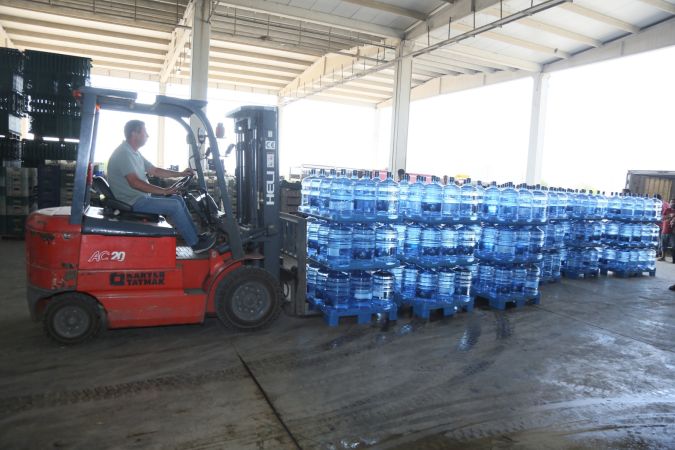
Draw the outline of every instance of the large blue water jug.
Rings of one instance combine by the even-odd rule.
[[[301,184],[301,201],[300,210],[304,212],[312,212],[311,207],[312,203],[312,196],[311,185],[314,179],[316,179],[316,174],[315,169],[311,169],[307,175],[302,179]]]
[[[408,217],[409,211],[409,191],[411,186],[410,182],[410,178],[409,174],[405,174],[398,184],[399,188],[399,204],[398,217],[403,218]]]
[[[454,301],[457,308],[467,307],[471,303],[473,294],[471,289],[472,283],[472,270],[466,267],[462,267],[455,270],[455,286]]]
[[[308,258],[319,259],[317,258],[319,251],[319,239],[318,234],[321,223],[319,220],[311,219],[307,219],[307,254]]]
[[[413,219],[420,219],[422,216],[422,203],[425,190],[425,177],[421,176],[416,176],[415,182],[409,185],[408,200],[407,217]]]
[[[393,263],[397,262],[398,232],[395,228],[389,225],[378,226],[375,232],[375,261],[383,263]]]
[[[524,291],[526,298],[531,299],[536,297],[539,293],[539,286],[541,278],[541,272],[538,266],[533,264],[527,267],[527,272],[525,284]]]
[[[351,273],[350,284],[350,291],[351,299],[355,306],[368,306],[372,300],[373,290],[372,276],[367,271],[355,271]]]
[[[501,191],[500,200],[498,211],[498,221],[504,223],[515,223],[518,218],[518,192],[513,188],[512,183],[508,183]]]
[[[512,294],[520,297],[524,296],[524,292],[527,275],[527,270],[525,265],[519,264],[512,267],[512,283],[511,290]]]
[[[453,262],[453,258],[455,258],[458,252],[459,240],[459,233],[456,226],[450,225],[445,225],[440,232],[441,245],[440,254],[443,259],[449,262]]]
[[[529,237],[530,237],[528,249],[528,259],[531,261],[535,260],[540,259],[540,255],[544,249],[545,237],[544,231],[540,227],[534,226],[529,229]]]
[[[358,224],[352,227],[352,262],[356,264],[368,265],[368,264],[373,262],[375,251],[375,230],[371,225],[365,224]]]
[[[536,224],[542,224],[547,222],[548,216],[548,196],[546,191],[542,190],[541,185],[536,185],[534,190],[532,192],[532,222]]]
[[[420,255],[420,245],[422,228],[420,225],[413,223],[407,225],[405,234],[404,253],[405,258],[412,259],[418,258]]]
[[[460,215],[461,188],[455,183],[455,179],[449,176],[447,184],[443,187],[443,194],[442,217],[446,220],[459,220]]]
[[[414,298],[416,294],[418,274],[420,269],[415,265],[411,264],[407,264],[403,266],[402,283],[402,294],[405,299],[410,299]]]
[[[443,186],[439,183],[439,179],[434,176],[429,184],[425,185],[422,200],[422,217],[426,219],[440,219],[441,215],[443,198]]]
[[[517,188],[518,198],[518,204],[517,221],[521,223],[527,223],[532,221],[533,197],[533,193],[526,185],[522,184]]]
[[[480,293],[491,295],[494,295],[495,291],[494,286],[494,282],[495,268],[493,264],[488,262],[481,262],[478,266],[478,283],[475,289]]]
[[[612,192],[608,200],[607,213],[606,215],[607,219],[612,220],[620,219],[621,217],[622,204],[621,197],[616,193]]]
[[[306,264],[306,278],[307,290],[306,288],[308,298],[315,298],[316,294],[316,289],[317,275],[320,267],[312,264]]]
[[[514,237],[514,260],[519,261],[524,261],[528,259],[528,251],[530,244],[530,231],[529,227],[517,227],[512,230]]]
[[[495,242],[497,230],[494,226],[486,225],[481,230],[480,238],[478,241],[478,252],[479,256],[484,255],[491,255],[494,251]]]
[[[478,220],[478,211],[477,188],[472,182],[470,178],[467,178],[460,189],[460,203],[459,214],[460,220],[467,221],[474,221]]]
[[[329,175],[326,177],[321,179],[319,189],[319,214],[327,216],[330,212],[330,201],[332,189],[332,184],[336,176],[336,172],[335,169],[331,169]]]
[[[401,294],[402,290],[403,280],[403,266],[397,266],[390,269],[389,270],[394,277],[394,292],[397,294]]]
[[[635,221],[639,221],[644,220],[645,212],[645,208],[646,206],[644,197],[639,195],[634,195],[634,204],[635,204],[632,218]]]
[[[406,223],[398,222],[391,225],[396,229],[397,233],[397,252],[398,256],[402,256],[403,252],[405,240],[405,234],[407,227]]]
[[[547,198],[547,208],[546,206],[548,220],[558,220],[562,218],[558,216],[558,208],[559,198],[558,194],[556,190],[552,188],[542,187],[541,189],[545,194]]]
[[[496,186],[496,182],[493,181],[485,190],[483,200],[481,219],[487,222],[493,223],[497,221],[498,210],[500,201],[501,189]]]
[[[457,251],[458,255],[469,256],[473,255],[475,249],[477,238],[477,233],[475,228],[471,225],[460,225],[456,228],[458,232],[458,244]]]
[[[422,229],[420,241],[420,259],[427,264],[433,264],[438,263],[440,259],[441,237],[440,229],[434,226],[427,226]]]
[[[507,225],[501,225],[497,227],[495,244],[494,249],[494,256],[495,260],[503,262],[512,262],[515,258],[515,233],[512,227]]]
[[[324,221],[320,221],[317,232],[318,242],[318,246],[317,251],[316,258],[319,262],[326,263],[328,255],[328,240],[330,232],[330,225]]]
[[[323,267],[318,269],[316,274],[315,291],[315,299],[320,302],[325,302],[327,297],[326,296],[327,281],[329,270]]]
[[[397,219],[399,206],[398,205],[398,184],[393,180],[391,172],[387,172],[387,178],[377,185],[376,198],[377,196],[376,210],[377,216],[381,218],[390,220]]]
[[[358,182],[354,186],[354,216],[360,219],[368,220],[376,218],[376,189],[377,183],[372,179],[371,172],[366,171]]]
[[[312,179],[309,188],[310,192],[309,197],[310,197],[309,212],[313,214],[319,214],[320,212],[321,199],[320,198],[320,186],[322,182],[326,177],[325,169],[320,169],[319,174]]]
[[[346,170],[342,169],[337,177],[333,181],[331,185],[329,208],[330,212],[334,217],[341,218],[351,218],[353,212],[354,192],[354,188],[352,180],[347,177]]]
[[[502,297],[510,295],[512,286],[511,280],[513,276],[513,272],[511,266],[506,265],[500,266],[495,267],[494,283],[496,295],[499,297]]]
[[[442,268],[438,270],[438,289],[437,296],[438,300],[450,302],[453,300],[455,286],[455,272],[450,268]]]
[[[395,278],[393,274],[389,271],[384,271],[380,270],[375,272],[373,276],[372,303],[376,306],[387,308],[393,307]]]
[[[432,268],[424,268],[419,271],[416,293],[416,297],[419,299],[430,300],[435,300],[438,286],[438,274]]]
[[[329,229],[327,255],[326,262],[332,266],[344,267],[349,265],[351,261],[352,247],[352,231],[350,227],[338,224],[332,224]]]
[[[338,271],[329,271],[326,282],[326,303],[331,306],[337,308],[348,308],[350,304],[350,291],[351,287],[349,274]]]
[[[621,203],[621,218],[624,220],[633,220],[633,218],[635,207],[635,199],[630,195],[623,195]]]

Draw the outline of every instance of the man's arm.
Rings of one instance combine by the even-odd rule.
[[[164,188],[157,186],[153,185],[142,180],[134,173],[128,173],[125,177],[130,187],[139,191],[152,194],[163,195],[168,195],[175,194],[177,191],[171,188]]]
[[[194,175],[195,171],[190,168],[188,168],[181,172],[175,171],[159,168],[152,166],[147,169],[147,173],[152,176],[162,178],[171,178],[182,177],[190,175]]]

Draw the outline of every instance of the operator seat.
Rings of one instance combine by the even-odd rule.
[[[94,176],[92,182],[92,189],[103,208],[103,213],[104,217],[112,218],[145,220],[155,222],[160,222],[160,215],[148,213],[134,212],[131,205],[116,199],[106,179],[100,176]]]

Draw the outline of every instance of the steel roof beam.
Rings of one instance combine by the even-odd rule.
[[[110,60],[141,63],[150,66],[156,67],[155,71],[159,71],[162,63],[162,59],[135,56],[124,54],[119,54],[106,51],[97,51],[77,48],[46,44],[28,41],[15,40],[15,44],[19,47],[35,50],[44,51],[51,51],[59,53],[69,54],[75,56],[87,57],[94,60],[102,58]]]
[[[470,15],[475,11],[480,11],[499,3],[499,0],[457,0],[450,4],[444,5],[439,8],[424,21],[416,24],[406,30],[405,37],[406,40],[413,40],[426,35],[430,32],[442,27],[447,27],[449,23],[456,22],[461,19]]]
[[[675,15],[675,4],[662,0],[638,0],[644,3],[671,14]]]
[[[400,7],[374,0],[342,0],[348,3],[353,4],[380,11],[391,13],[400,16],[413,18],[417,20],[426,20],[427,15],[419,11]]]
[[[173,31],[168,50],[166,53],[160,74],[160,84],[166,83],[170,75],[175,69],[181,55],[184,56],[188,42],[193,33],[191,26],[193,22],[195,11],[195,0],[189,0],[189,1],[177,26]]]
[[[4,47],[11,48],[16,48],[16,47],[12,40],[9,36],[5,28],[0,23],[0,42]]]
[[[562,5],[559,7],[576,14],[605,24],[613,27],[634,34],[641,30],[636,26],[585,7],[570,2]]]
[[[523,18],[515,23],[532,28],[582,43],[594,47],[598,47],[602,45],[602,42],[587,36],[556,26],[549,24],[533,18]],[[494,17],[502,17],[499,8],[489,8],[481,12]],[[506,14],[510,14],[512,10],[504,8],[503,13]]]
[[[369,23],[363,22],[330,14],[323,13],[302,8],[261,0],[219,0],[218,4],[224,6],[229,6],[251,11],[275,15],[301,21],[309,22],[331,27],[334,27],[380,37],[391,38],[400,38],[403,33],[398,30]]]

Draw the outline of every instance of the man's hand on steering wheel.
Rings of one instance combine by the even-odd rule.
[[[180,173],[184,176],[194,176],[196,173],[197,172],[193,169],[189,167]]]

